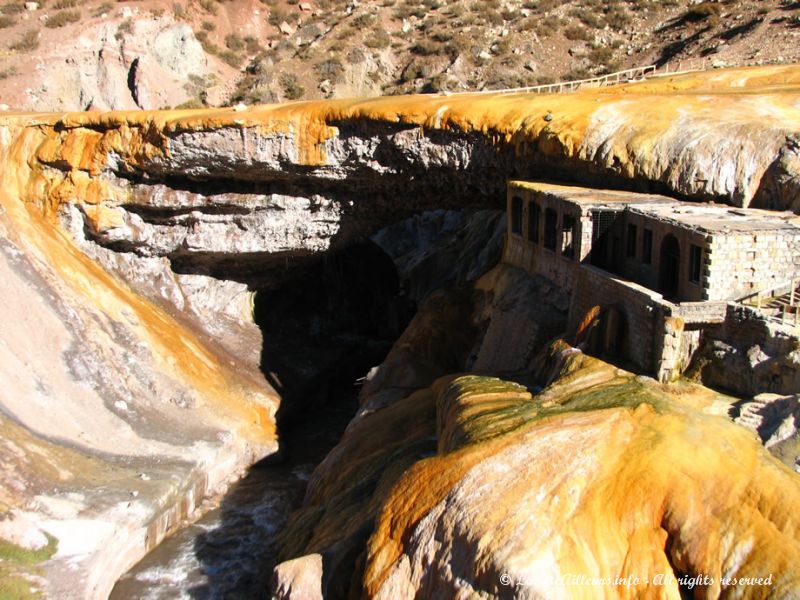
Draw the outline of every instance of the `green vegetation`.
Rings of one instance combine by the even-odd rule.
[[[225,36],[225,44],[228,49],[234,52],[238,52],[244,49],[245,45],[243,38],[239,35],[235,33],[231,33]]]
[[[570,25],[564,29],[564,35],[568,40],[575,41],[587,41],[592,39],[592,36],[586,28],[579,25]]]
[[[48,535],[48,544],[39,550],[28,550],[7,541],[0,539],[0,600],[24,600],[38,598],[39,594],[32,590],[32,583],[23,576],[27,573],[38,574],[39,569],[37,565],[51,558],[57,550],[57,540]]]
[[[268,23],[276,27],[280,25],[280,23],[284,21],[288,18],[288,14],[283,10],[278,7],[270,8],[268,19]]]
[[[283,73],[280,78],[280,83],[285,97],[290,100],[295,100],[300,98],[305,95],[305,89],[298,81],[296,76],[292,73]]]
[[[76,10],[63,10],[48,18],[45,22],[45,26],[48,28],[58,28],[80,21],[81,17],[80,11]]]
[[[244,57],[241,53],[228,50],[224,50],[218,53],[218,55],[225,63],[234,68],[240,68],[243,61]]]
[[[244,39],[245,47],[246,51],[251,54],[255,54],[261,49],[261,45],[259,41],[256,37],[251,35],[248,35],[243,38]]]
[[[364,40],[364,43],[367,47],[375,49],[386,48],[391,44],[391,39],[388,33],[380,29],[374,31],[371,35]]]
[[[198,3],[201,8],[207,12],[213,15],[217,15],[217,8],[215,0],[198,0]]]
[[[318,63],[313,67],[320,80],[327,79],[334,83],[341,82],[344,71],[344,67],[340,60],[334,57]]]

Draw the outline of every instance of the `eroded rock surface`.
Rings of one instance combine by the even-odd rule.
[[[302,103],[231,110],[3,116],[0,123],[2,268],[9,318],[2,332],[4,369],[2,506],[58,541],[55,554],[42,564],[49,594],[101,597],[113,578],[210,492],[219,491],[236,471],[275,449],[274,421],[278,400],[263,378],[251,342],[259,337],[247,313],[252,293],[311,269],[320,257],[364,239],[389,223],[430,209],[502,208],[507,177],[542,177],[665,192],[701,199],[794,210],[797,193],[796,135],[800,132],[800,69],[786,66],[693,74],[567,95],[453,95]],[[697,411],[701,390],[674,399],[664,390],[564,349],[543,378],[541,350],[562,329],[567,301],[551,283],[504,267],[487,272],[474,286],[434,291],[383,363],[365,381],[361,408],[342,441],[312,476],[304,506],[287,533],[283,559],[321,555],[324,593],[394,597],[476,592],[498,597],[520,591],[496,586],[503,569],[517,578],[539,573],[627,571],[750,575],[770,570],[778,597],[797,586],[796,478],[765,453],[751,433]],[[514,380],[456,379],[468,368]],[[146,75],[143,62],[133,70],[133,84]],[[419,298],[435,287],[420,279]]]

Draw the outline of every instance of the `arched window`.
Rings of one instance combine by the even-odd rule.
[[[511,206],[511,233],[522,235],[522,220],[523,202],[521,198],[514,196],[516,197],[512,197]]]

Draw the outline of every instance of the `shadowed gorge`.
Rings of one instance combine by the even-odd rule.
[[[305,102],[228,109],[0,115],[0,291],[6,311],[0,332],[1,408],[0,536],[34,552],[54,546],[33,565],[14,565],[12,574],[46,598],[106,598],[119,578],[164,538],[190,523],[161,564],[146,563],[123,578],[115,594],[178,594],[196,599],[260,588],[278,598],[598,597],[598,588],[571,585],[565,577],[640,576],[640,583],[603,588],[600,597],[682,597],[679,575],[711,577],[695,597],[792,597],[800,585],[796,407],[800,362],[795,305],[800,197],[800,68],[790,65],[690,73],[565,94],[464,94]],[[264,539],[263,553],[236,554],[238,535],[245,553]],[[767,579],[746,589],[729,579]],[[170,589],[188,563],[185,587]]]

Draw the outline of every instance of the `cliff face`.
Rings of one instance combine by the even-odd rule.
[[[2,336],[4,458],[19,468],[2,471],[2,510],[58,540],[59,552],[44,566],[51,595],[71,587],[101,597],[113,578],[204,495],[221,488],[232,473],[275,449],[274,417],[279,400],[258,369],[261,334],[252,322],[250,294],[311,271],[314,258],[348,246],[391,222],[428,208],[502,207],[506,178],[542,176],[663,191],[744,205],[797,209],[798,68],[778,67],[690,75],[562,96],[430,96],[308,103],[213,111],[7,115],[0,122],[2,262],[7,309]],[[725,426],[707,422],[658,390],[633,389],[630,377],[600,367],[587,369],[587,379],[632,391],[584,408],[586,415],[551,414],[520,389],[494,381],[486,383],[513,417],[513,429],[499,413],[488,428],[508,432],[502,442],[485,439],[464,425],[465,414],[440,377],[472,369],[489,373],[530,371],[538,350],[563,327],[565,300],[554,285],[504,268],[483,277],[473,289],[434,294],[365,388],[362,410],[341,445],[320,468],[309,488],[305,520],[285,548],[286,558],[324,550],[340,566],[329,586],[386,594],[432,586],[416,576],[423,561],[445,568],[446,560],[421,541],[438,522],[458,549],[494,573],[500,565],[552,556],[565,569],[590,564],[619,567],[629,500],[615,497],[602,483],[629,458],[620,488],[643,494],[633,471],[662,465],[644,446],[651,432],[664,431],[663,451],[676,467],[655,481],[643,531],[635,566],[723,569],[779,568],[779,564],[733,560],[745,551],[731,546],[716,558],[670,517],[701,522],[704,531],[742,530],[755,547],[765,541],[761,517],[789,537],[795,522],[775,506],[774,486],[783,485],[793,502],[791,474],[745,443],[742,456],[768,484],[764,493],[737,478],[729,497],[746,507],[718,521],[724,498],[702,499],[724,489],[720,478],[684,491],[709,510],[696,514],[674,492],[690,454],[687,444],[705,431],[735,448],[741,440]],[[494,465],[548,462],[585,473],[576,493],[607,498],[617,509],[599,526],[614,532],[612,549],[517,549],[506,558],[481,554],[440,501],[460,486],[481,457],[490,460],[518,444]],[[607,460],[576,464],[580,454],[548,455],[559,439],[554,423],[581,436]],[[442,479],[405,504],[396,491],[412,487],[406,469],[425,477],[434,464]],[[490,540],[501,527],[500,512],[467,526]],[[510,510],[514,481],[498,480],[497,507]],[[560,510],[554,505],[531,512],[538,527]],[[358,558],[365,577],[351,586],[349,570]],[[415,543],[406,543],[421,517],[430,514]],[[776,543],[794,563],[794,546],[782,537]],[[539,427],[549,446],[526,445]],[[708,462],[728,469],[728,458],[711,452]],[[612,431],[610,441],[591,436],[591,427]],[[556,480],[542,492],[564,495]],[[665,540],[675,538],[676,551],[663,552]],[[587,511],[573,526],[589,526]],[[557,403],[579,402],[565,392]],[[66,570],[77,563],[78,579]]]
[[[260,374],[189,326],[186,318],[169,312],[138,295],[80,252],[64,233],[35,206],[23,204],[19,199],[37,183],[29,162],[42,138],[35,127],[5,122],[3,129],[4,146],[0,152],[0,216],[3,317],[0,371],[2,390],[0,497],[0,537],[33,549],[50,543],[56,553],[36,572],[35,587],[44,587],[50,597],[105,597],[118,576],[209,496],[217,495],[249,464],[276,449],[274,416],[279,402]],[[31,566],[6,560],[2,573],[3,584],[19,579]]]

